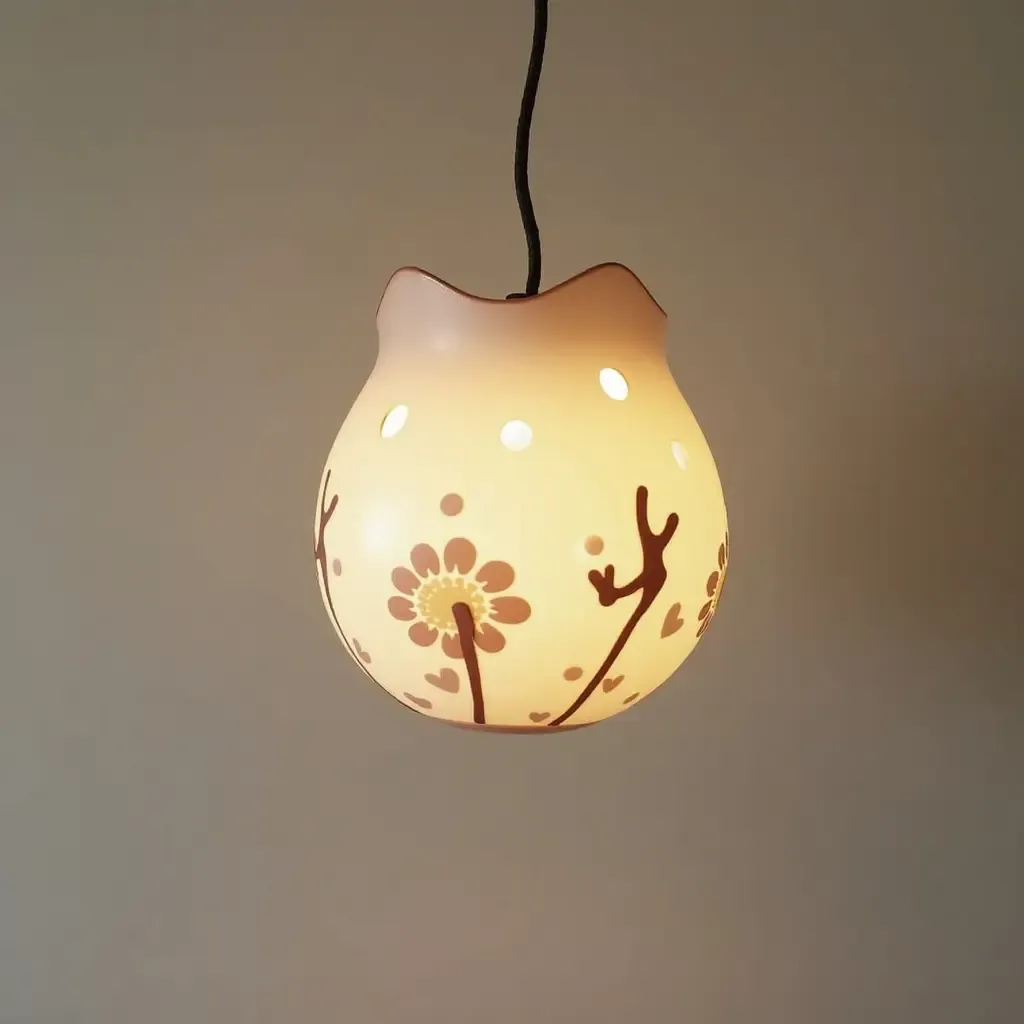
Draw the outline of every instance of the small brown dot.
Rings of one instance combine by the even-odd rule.
[[[634,693],[628,697],[623,701],[623,705],[628,705],[635,701],[639,697],[639,693]]]
[[[604,541],[600,536],[594,535],[587,537],[584,543],[584,547],[587,553],[595,556],[600,554],[604,548]]]
[[[578,680],[583,674],[583,669],[577,666],[573,666],[566,669],[563,673],[564,680],[572,681]]]
[[[440,504],[440,508],[443,514],[447,516],[456,516],[460,514],[464,507],[464,500],[458,493],[449,493],[443,497]]]
[[[342,572],[342,565],[339,559],[335,558],[332,563],[332,570],[335,576],[340,576]]]

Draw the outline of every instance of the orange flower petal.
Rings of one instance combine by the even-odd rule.
[[[410,560],[414,568],[420,577],[426,578],[430,574],[437,575],[440,570],[440,562],[436,551],[428,544],[423,543],[415,545],[410,554]]]
[[[477,554],[475,546],[466,538],[453,538],[447,544],[444,551],[444,563],[449,572],[456,571],[465,575],[471,572],[475,563]]]
[[[701,609],[698,614],[698,620],[704,620],[708,615],[711,609],[712,605],[712,601],[708,601]]]
[[[713,596],[718,585],[719,577],[719,572],[715,570],[708,578],[706,586],[706,592],[709,597]]]
[[[512,596],[496,597],[491,602],[491,617],[494,621],[505,624],[516,624],[524,622],[530,617],[531,609],[527,601],[519,597]]]
[[[724,543],[722,543],[719,548],[718,555],[718,563],[720,569],[724,569],[726,561],[726,547]]]
[[[411,640],[418,645],[423,647],[427,647],[431,645],[436,641],[438,634],[437,629],[430,627],[426,622],[418,621],[409,627],[408,634]]]
[[[392,616],[397,619],[403,621],[411,621],[417,617],[412,602],[407,598],[403,597],[393,596],[388,600],[388,609]]]
[[[457,634],[450,634],[446,633],[442,635],[441,644],[443,652],[449,657],[455,659],[463,659],[463,654],[460,640]]]
[[[502,650],[505,645],[505,639],[502,633],[487,623],[483,623],[476,629],[475,639],[477,646],[482,650],[489,653],[496,653]]]
[[[515,573],[511,566],[501,561],[491,561],[484,564],[477,573],[475,578],[481,585],[484,591],[491,593],[507,590],[514,583]]]
[[[702,621],[697,631],[696,635],[698,638],[701,637],[706,630],[711,621],[714,616],[709,616]]]
[[[400,592],[411,596],[420,585],[420,579],[409,569],[405,567],[398,567],[392,571],[392,580],[393,584]]]

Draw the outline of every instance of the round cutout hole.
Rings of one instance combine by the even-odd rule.
[[[629,389],[626,379],[619,371],[613,368],[602,368],[599,375],[600,386],[607,396],[621,402],[627,398]]]
[[[685,471],[688,467],[689,457],[687,451],[680,442],[675,440],[671,442],[671,448],[673,456],[680,468]]]
[[[397,405],[389,411],[382,421],[380,429],[381,436],[386,439],[392,438],[398,434],[403,428],[408,420],[409,410],[406,405]]]
[[[501,443],[511,451],[521,451],[528,447],[532,441],[532,428],[522,420],[513,420],[506,423],[502,428],[500,435]]]

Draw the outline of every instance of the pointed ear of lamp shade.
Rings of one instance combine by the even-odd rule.
[[[709,446],[670,372],[665,355],[666,315],[637,278],[621,264],[601,264],[541,294],[504,301],[470,296],[418,269],[404,268],[391,277],[378,309],[379,354],[375,367],[339,432],[322,475],[314,524],[314,547],[321,594],[339,639],[362,672],[407,707],[423,715],[472,728],[545,734],[595,723],[634,706],[673,674],[712,622],[722,592],[729,556],[726,512],[719,478]]]

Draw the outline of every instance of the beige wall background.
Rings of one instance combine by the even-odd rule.
[[[276,1024],[283,1021],[784,1024],[1012,1024],[1024,1018],[1024,657],[1021,636],[1024,253],[1024,32],[1018,3],[554,0],[531,166],[549,286],[603,259],[631,265],[669,312],[671,364],[717,455],[729,504],[733,560],[719,619],[673,683],[617,722],[550,740],[464,734],[403,713],[350,665],[322,610],[311,559],[311,524],[322,460],[375,358],[375,305],[392,269],[414,262],[468,290],[499,296],[522,287],[526,257],[512,189],[512,143],[533,18],[528,2],[5,1],[0,11],[0,1014],[2,1024]]]

